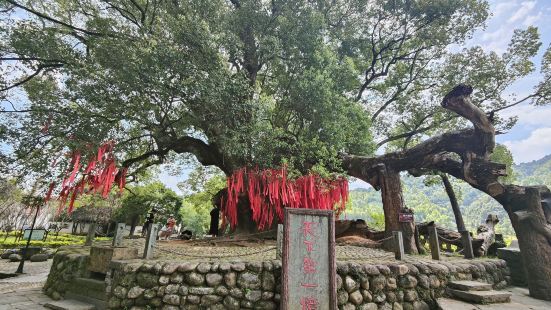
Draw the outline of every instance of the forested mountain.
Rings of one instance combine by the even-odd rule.
[[[416,222],[435,221],[439,225],[455,230],[456,226],[450,203],[443,186],[438,178],[430,177],[415,178],[405,174],[402,179],[404,190],[404,197],[406,205],[414,210]],[[502,206],[487,195],[472,188],[461,180],[452,179],[452,184],[457,195],[467,229],[474,232],[477,226],[481,224],[489,213],[496,213],[501,221],[496,228],[498,232],[508,236],[514,235],[510,222]],[[349,207],[343,216],[349,219],[362,218],[367,221],[369,225],[380,229],[384,229],[384,219],[382,205],[380,199],[380,193],[371,188],[366,189],[361,188],[350,191]],[[538,185],[542,184],[551,187],[551,154],[538,160],[513,166],[514,179],[512,183],[526,185]]]

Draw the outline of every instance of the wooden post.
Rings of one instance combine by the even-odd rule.
[[[23,273],[24,265],[27,253],[30,243],[34,228],[38,214],[40,209],[40,205],[36,205],[37,210],[36,210],[31,227],[28,239],[26,245],[24,249],[22,249],[22,258],[20,262],[16,271],[16,273],[20,274]],[[22,233],[21,237],[24,234]],[[30,255],[29,258],[30,260]]]
[[[159,226],[152,223],[151,223],[149,227],[147,236],[146,241],[143,258],[146,259],[152,259],[153,257],[154,247],[156,243],[157,236],[159,228]]]
[[[87,237],[85,242],[85,246],[91,246],[93,241],[95,237],[96,228],[96,224],[95,222],[91,222],[89,226]]]
[[[116,226],[115,234],[113,238],[113,241],[112,246],[117,247],[118,247],[122,245],[122,240],[124,232],[126,225],[125,223],[117,223],[117,228]]]
[[[283,224],[278,224],[277,229],[277,240],[276,259],[280,260],[281,258],[282,260],[282,253],[283,235],[284,231]]]
[[[429,242],[432,258],[434,260],[440,260],[440,250],[437,230],[435,225],[431,225],[427,227],[429,232]]]
[[[464,230],[466,231],[460,231],[462,240],[464,257],[467,259],[471,259],[474,258],[473,248],[472,245],[472,240],[469,231]]]
[[[401,231],[393,231],[394,243],[395,260],[396,259],[401,261],[404,257],[404,247],[402,233]]]

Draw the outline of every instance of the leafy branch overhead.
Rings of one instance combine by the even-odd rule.
[[[0,59],[3,72],[0,85],[3,100],[1,137],[14,147],[14,154],[4,154],[2,159],[22,175],[32,166],[32,171],[45,172],[52,177],[60,175],[63,169],[51,169],[49,159],[55,154],[113,140],[117,142],[117,156],[129,169],[130,181],[167,160],[195,158],[202,164],[217,166],[227,174],[249,163],[263,168],[287,164],[289,169],[302,173],[312,170],[340,171],[339,152],[363,155],[372,154],[376,147],[402,148],[442,129],[464,127],[464,121],[437,107],[434,102],[460,81],[474,86],[473,102],[488,112],[494,111],[495,124],[506,130],[515,122],[499,118],[499,111],[518,102],[549,103],[550,51],[540,67],[545,78],[528,97],[512,100],[502,95],[509,85],[537,68],[530,60],[540,48],[539,34],[534,27],[516,31],[508,50],[502,55],[485,52],[478,47],[451,53],[450,45],[463,43],[483,25],[489,13],[486,1],[393,2],[383,1],[318,1],[314,6],[308,1],[157,1],[118,0],[114,1],[5,0],[2,4]],[[50,124],[47,134],[40,131],[46,123]]]

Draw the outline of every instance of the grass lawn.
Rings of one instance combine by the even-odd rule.
[[[65,233],[60,233],[57,237],[53,234],[48,235],[46,241],[36,240],[31,240],[31,246],[38,246],[52,248],[56,248],[61,246],[74,245],[80,245],[85,244],[86,236],[73,235]],[[15,232],[9,233],[6,239],[6,232],[0,232],[0,248],[8,249],[21,247],[26,246],[27,240],[20,240],[16,242]],[[107,240],[112,239],[107,237],[96,237],[95,240]]]

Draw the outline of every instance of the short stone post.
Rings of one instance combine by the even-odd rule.
[[[472,240],[469,231],[460,231],[461,235],[461,238],[463,246],[463,253],[465,258],[468,259],[472,259],[474,258],[474,254],[472,244]]]
[[[157,225],[152,225],[154,224],[150,225],[150,228],[147,235],[143,258],[146,259],[152,259],[153,257],[154,248],[156,243],[158,231],[159,231],[159,226]]]
[[[278,224],[277,229],[277,239],[276,244],[277,242],[276,255],[276,259],[282,259],[282,251],[283,237],[284,227],[283,229],[283,224]]]
[[[121,246],[125,227],[126,227],[126,224],[124,223],[117,223],[117,228],[116,226],[115,234],[113,238],[113,241],[112,246],[117,247]]]
[[[402,233],[401,231],[393,231],[394,245],[395,259],[398,260],[402,260],[404,257],[404,249]]]
[[[85,246],[91,246],[93,241],[95,237],[96,228],[96,224],[95,222],[91,222],[89,226],[88,232],[85,243]]]
[[[429,244],[431,252],[432,258],[434,260],[440,260],[440,250],[437,230],[435,225],[431,225],[427,227],[429,232]]]

